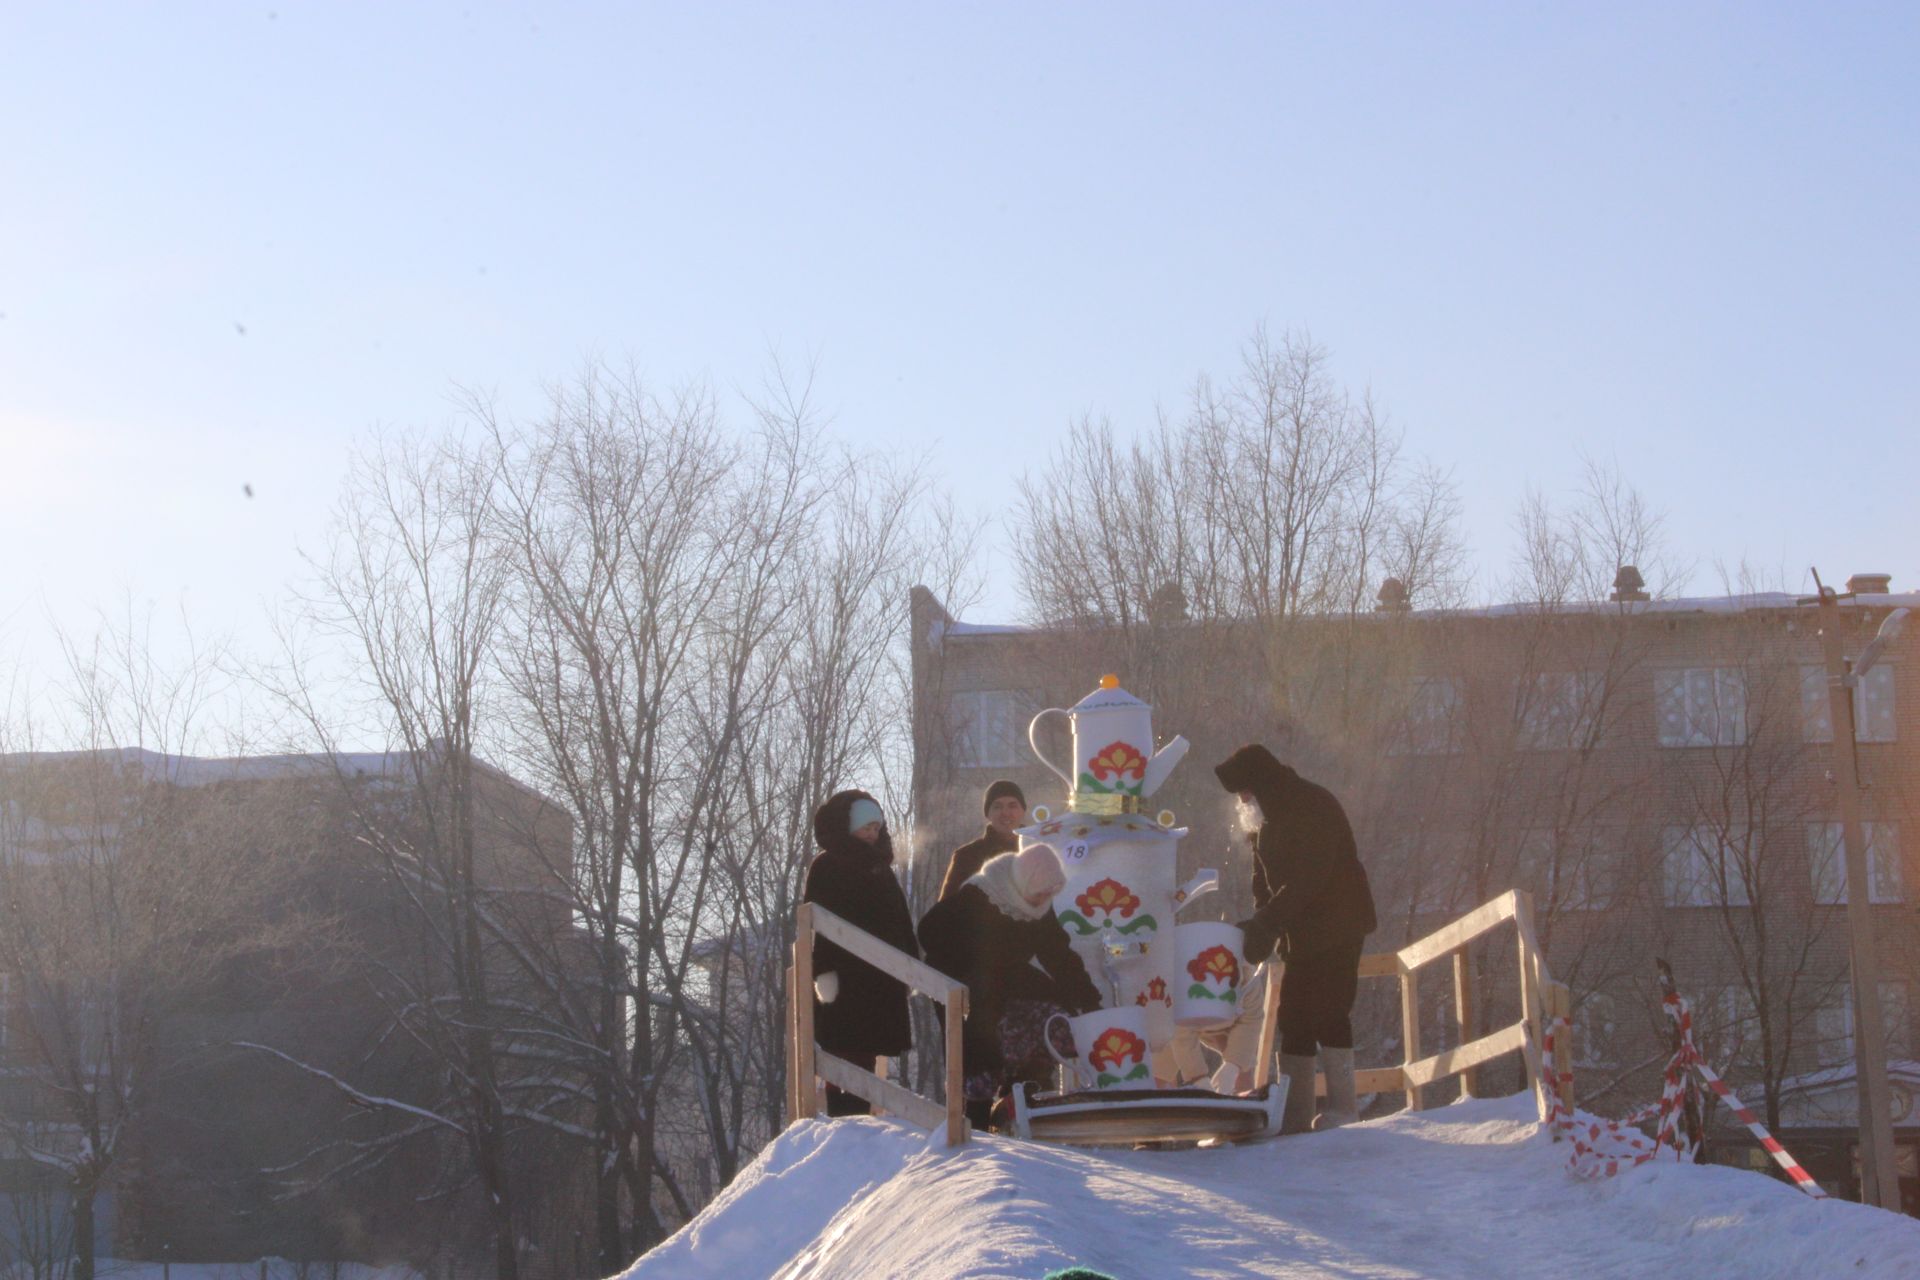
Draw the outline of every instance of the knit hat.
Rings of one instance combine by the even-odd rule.
[[[1017,891],[1025,897],[1033,898],[1045,895],[1050,897],[1065,886],[1066,876],[1059,858],[1051,848],[1044,844],[1028,844],[1013,856],[1012,880]]]
[[[870,823],[879,822],[884,826],[884,815],[879,805],[872,799],[863,796],[853,801],[849,809],[849,832],[856,831]]]
[[[1019,800],[1024,809],[1027,804],[1023,791],[1017,783],[1006,779],[993,781],[986,790],[983,806],[983,812],[990,812],[995,801],[1004,796],[1011,796]]]

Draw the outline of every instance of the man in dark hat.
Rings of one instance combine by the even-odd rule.
[[[1377,925],[1371,891],[1344,808],[1329,790],[1302,778],[1260,744],[1242,747],[1214,769],[1223,787],[1258,812],[1253,879],[1255,914],[1242,923],[1247,963],[1258,965],[1277,950],[1285,965],[1278,1010],[1282,1069],[1289,1082],[1282,1132],[1331,1127],[1357,1118],[1351,1019],[1363,940]],[[1314,1120],[1316,1056],[1326,1077],[1327,1111]]]
[[[980,870],[988,860],[1002,853],[1016,851],[1020,845],[1014,831],[1026,821],[1027,807],[1022,789],[1011,780],[1002,779],[992,782],[986,791],[983,805],[987,826],[982,836],[954,850],[938,896],[943,901]]]

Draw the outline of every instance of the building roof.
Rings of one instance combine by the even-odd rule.
[[[1543,615],[1588,616],[1599,614],[1724,615],[1797,609],[1805,597],[1786,592],[1761,592],[1712,596],[1677,597],[1640,602],[1574,601],[1551,604],[1514,602],[1462,608],[1416,610],[1398,615],[1369,612],[1357,616],[1386,618],[1395,616],[1435,619],[1501,618]],[[928,642],[936,646],[946,638],[1043,634],[1050,628],[1028,624],[963,622],[947,617],[942,609],[932,620]],[[1839,601],[1842,607],[1873,609],[1920,608],[1920,591],[1852,596]]]

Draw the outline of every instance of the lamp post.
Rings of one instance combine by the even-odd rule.
[[[1849,661],[1843,652],[1841,597],[1813,574],[1819,594],[1800,603],[1819,605],[1820,633],[1826,665],[1836,787],[1843,835],[1854,1015],[1853,1028],[1863,1202],[1900,1212],[1901,1202],[1892,1131],[1884,1026],[1879,996],[1878,957],[1874,939],[1869,861],[1861,819],[1854,700],[1854,689],[1902,628],[1908,611],[1897,609],[1885,618],[1878,634],[1856,660]]]

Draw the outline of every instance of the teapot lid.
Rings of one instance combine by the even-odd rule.
[[[1119,687],[1118,677],[1114,674],[1107,674],[1102,676],[1098,687],[1075,704],[1070,710],[1076,712],[1100,709],[1131,708],[1150,709],[1149,705]]]

